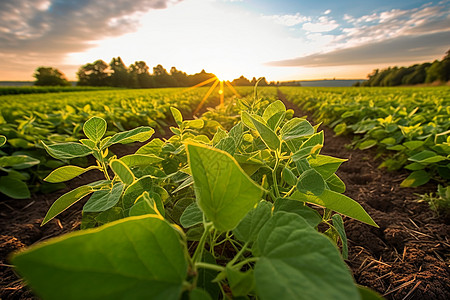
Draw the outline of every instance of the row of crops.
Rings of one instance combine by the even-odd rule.
[[[350,271],[344,261],[348,252],[342,214],[373,226],[378,226],[358,203],[342,194],[346,186],[335,173],[344,160],[320,154],[324,141],[324,133],[303,118],[295,118],[282,102],[276,99],[276,89],[266,89],[257,96],[250,96],[239,99],[226,99],[224,106],[206,113],[201,119],[185,120],[181,111],[173,107],[168,108],[175,124],[169,128],[173,134],[169,139],[153,138],[154,130],[151,126],[141,126],[116,133],[108,132],[109,124],[103,117],[93,116],[81,125],[81,136],[75,140],[43,145],[49,156],[68,164],[54,169],[44,180],[55,183],[65,182],[87,172],[97,172],[105,177],[101,180],[83,185],[63,195],[54,202],[42,222],[44,226],[81,199],[89,198],[83,207],[81,230],[31,247],[12,256],[11,262],[38,296],[44,299],[223,299],[230,298],[261,299],[379,299],[377,295],[366,288],[356,285]],[[118,157],[111,153],[110,147],[128,142],[145,142],[135,153]],[[72,162],[88,156],[95,158],[89,166],[80,167]]]
[[[314,119],[333,128],[336,134],[352,133],[355,137],[353,145],[362,150],[372,148],[376,149],[383,162],[380,167],[385,167],[389,170],[395,170],[403,168],[411,171],[410,175],[400,184],[405,187],[422,185],[433,179],[447,187],[450,177],[450,87],[410,88],[369,88],[365,89],[357,88],[300,88],[282,87],[281,90],[287,97],[291,101],[312,114]]]
[[[64,187],[64,184],[50,184],[41,180],[54,168],[67,162],[53,159],[45,154],[42,142],[49,144],[61,142],[73,142],[84,136],[82,129],[83,123],[93,116],[102,117],[107,123],[107,135],[141,126],[150,126],[161,133],[171,119],[170,107],[176,107],[185,114],[191,114],[202,100],[208,87],[189,90],[179,88],[143,90],[109,90],[66,92],[62,93],[6,95],[0,97],[0,135],[6,136],[7,141],[0,150],[0,192],[12,198],[30,198],[30,191],[51,192]],[[245,95],[252,92],[252,88],[241,88],[238,93]],[[230,97],[233,93],[226,88],[224,97]],[[77,162],[82,165],[88,163],[84,158]],[[212,101],[214,97],[210,97],[204,105],[209,105],[208,101]]]

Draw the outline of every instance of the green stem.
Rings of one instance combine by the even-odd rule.
[[[295,190],[296,188],[296,186],[293,186],[285,195],[283,198],[289,197]]]
[[[204,247],[205,247],[206,239],[209,234],[209,230],[210,226],[209,224],[204,223],[204,231],[198,245],[192,257],[193,262],[195,262],[195,263],[199,261],[202,255]]]
[[[259,257],[251,257],[249,258],[248,258],[240,262],[233,266],[234,267],[239,268],[237,269],[243,268],[241,267],[252,262],[255,262],[259,260]]]
[[[272,176],[273,184],[275,191],[275,195],[278,199],[280,197],[280,193],[278,187],[276,175],[277,167],[278,169],[279,159],[278,151],[279,150],[275,151],[275,165],[272,171]]]
[[[203,262],[196,262],[195,265],[197,268],[201,268],[208,269],[216,271],[221,272],[225,270],[225,267],[219,266],[220,265],[211,264]]]
[[[250,242],[246,242],[241,249],[229,263],[229,265],[233,265],[239,258],[242,254],[243,255],[246,250],[249,243]]]

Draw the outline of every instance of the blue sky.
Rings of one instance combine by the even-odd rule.
[[[338,1],[196,0],[1,0],[0,5],[0,80],[32,80],[33,71],[39,66],[50,66],[59,68],[69,79],[76,80],[76,71],[81,65],[100,59],[110,62],[113,57],[121,56],[127,65],[143,59],[151,67],[161,64],[168,70],[173,66],[188,73],[195,73],[205,69],[229,80],[243,75],[247,77],[264,76],[269,80],[281,80],[335,78],[365,78],[373,69],[396,65],[408,65],[442,58],[450,47],[450,1],[356,1],[350,0]]]

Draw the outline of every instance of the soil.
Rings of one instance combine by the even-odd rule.
[[[373,151],[352,150],[345,146],[352,142],[350,137],[334,136],[333,131],[321,125],[325,135],[325,144],[322,154],[349,159],[339,169],[337,173],[347,186],[346,195],[359,202],[380,227],[379,229],[345,217],[345,226],[349,242],[349,257],[346,261],[357,283],[372,288],[388,299],[450,299],[450,260],[449,221],[437,217],[424,202],[419,204],[417,195],[436,191],[436,187],[433,183],[415,189],[399,187],[401,181],[408,176],[406,172],[389,172],[377,168],[380,162],[374,159],[375,155]],[[33,195],[30,200],[0,199],[0,299],[36,299],[12,270],[7,258],[10,253],[37,242],[78,229],[81,221],[81,208],[86,200],[82,200],[42,227],[39,226],[49,207],[59,196],[76,187],[102,178],[102,174],[91,171],[76,179],[69,181],[66,189],[47,195]],[[112,151],[120,156],[135,152],[139,144],[117,146]],[[294,109],[296,117],[307,115],[291,103],[280,93],[279,98],[284,101],[287,107]]]

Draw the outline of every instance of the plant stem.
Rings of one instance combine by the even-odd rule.
[[[233,265],[246,250],[249,243],[250,242],[246,242],[241,249],[229,263],[229,265]]]
[[[193,262],[196,263],[199,261],[202,255],[203,251],[206,241],[206,239],[209,234],[209,229],[211,225],[206,223],[204,223],[204,231],[195,251],[192,257]]]
[[[197,268],[201,268],[213,270],[220,272],[224,271],[225,269],[226,268],[218,265],[212,264],[211,264],[203,262],[196,262],[195,265]]]
[[[259,260],[259,257],[252,257],[248,258],[240,262],[233,266],[240,269],[243,266],[252,262],[255,262]]]
[[[276,175],[277,167],[278,169],[279,159],[278,151],[279,150],[275,151],[275,165],[272,171],[272,176],[273,184],[275,191],[275,195],[278,199],[280,197],[280,193],[278,187]]]

